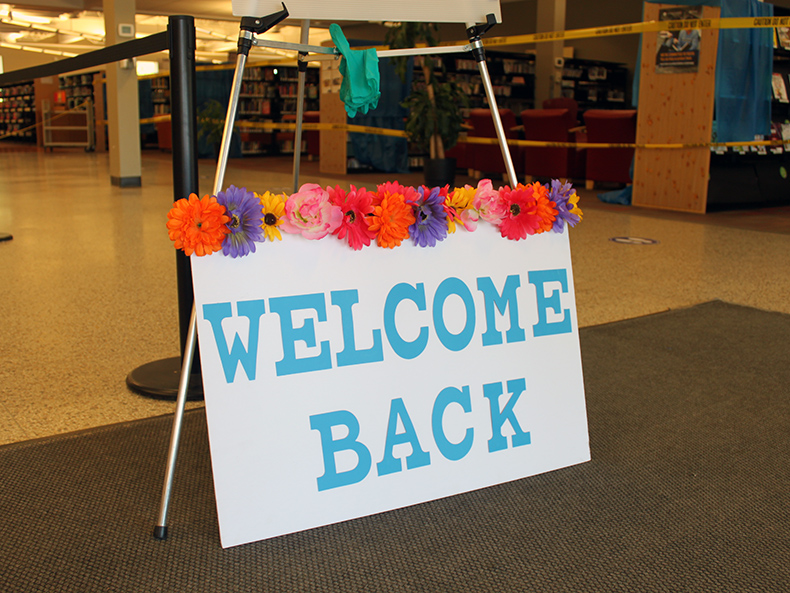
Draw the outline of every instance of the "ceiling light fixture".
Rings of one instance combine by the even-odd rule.
[[[226,41],[236,41],[235,38],[206,29],[195,27],[196,32],[211,36],[212,37]]]
[[[38,31],[43,31],[51,33],[57,32],[57,28],[50,27],[43,24],[36,24],[24,21],[17,20],[16,16],[12,15],[11,17],[0,17],[0,22],[26,29]]]
[[[0,47],[16,50],[20,50],[64,57],[75,57],[80,54],[46,49],[17,44],[11,44],[0,42]]]
[[[88,33],[82,33],[68,29],[60,29],[53,27],[37,24],[27,23],[18,21],[13,18],[0,17],[0,23],[2,23],[26,29],[32,31],[41,31],[51,33],[56,33],[71,36],[76,36],[91,42],[104,42],[104,37],[100,35],[95,35]]]
[[[50,18],[33,15],[22,12],[14,11],[10,11],[9,14],[14,20],[21,21],[27,23],[48,24],[52,21]]]

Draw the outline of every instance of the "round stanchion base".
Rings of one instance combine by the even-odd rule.
[[[13,236],[10,234],[2,232],[0,232],[0,242],[9,241],[13,239]]]
[[[180,380],[182,362],[180,357],[174,357],[144,364],[130,372],[126,379],[127,386],[133,391],[144,396],[163,400],[176,401]],[[201,375],[193,373],[190,377],[187,395],[187,401],[199,401],[204,399]]]

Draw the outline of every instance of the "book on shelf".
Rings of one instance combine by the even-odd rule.
[[[790,102],[783,74],[774,72],[772,75],[772,87],[773,97],[780,102],[786,103]]]

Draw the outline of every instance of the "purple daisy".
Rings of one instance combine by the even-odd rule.
[[[231,220],[226,224],[231,231],[224,240],[222,250],[224,255],[228,255],[234,258],[244,256],[255,251],[255,241],[263,241],[262,218],[262,211],[260,202],[253,192],[231,185],[227,190],[218,192],[217,201],[225,207]]]
[[[410,235],[417,246],[424,247],[432,247],[447,237],[447,217],[443,204],[444,198],[440,194],[442,188],[438,187],[431,189],[429,194],[425,196],[426,188],[422,187],[418,189],[419,197],[414,205],[415,221],[409,228]]]
[[[569,203],[570,196],[575,193],[570,183],[563,183],[555,178],[551,183],[548,199],[556,204],[557,214],[553,223],[552,232],[563,233],[566,223],[572,227],[581,220],[580,216],[571,212],[575,205]]]

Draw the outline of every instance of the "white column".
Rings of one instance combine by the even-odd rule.
[[[124,65],[118,62],[106,66],[106,87],[109,151],[111,183],[121,187],[137,187],[141,185],[141,158],[138,93],[138,82],[133,60]],[[105,24],[106,46],[133,40],[135,29],[135,0],[103,0]],[[120,34],[123,25],[123,35]]]
[[[543,100],[561,96],[561,81],[562,69],[556,66],[557,60],[563,57],[564,40],[536,43],[535,108],[541,108]],[[537,13],[537,32],[563,31],[565,28],[566,0],[538,0]]]

